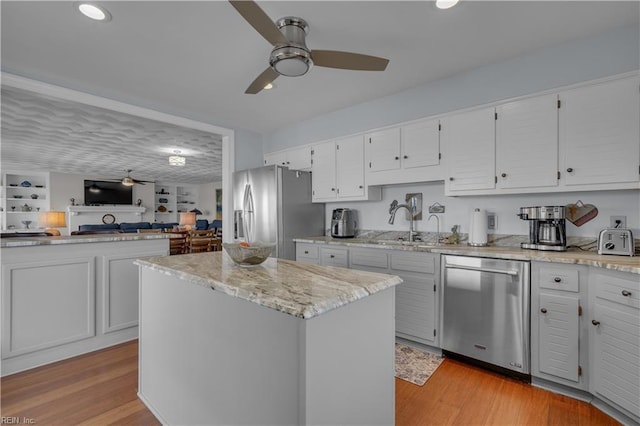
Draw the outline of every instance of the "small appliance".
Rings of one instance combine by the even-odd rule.
[[[355,211],[347,208],[333,209],[331,225],[331,236],[335,238],[351,238],[355,237],[355,232],[357,224],[355,217]]]
[[[555,251],[567,251],[566,241],[565,206],[534,206],[532,207],[521,207],[518,216],[523,220],[529,220],[529,241],[521,243],[521,248],[528,249]]]
[[[617,228],[608,228],[601,231],[598,238],[598,254],[633,256],[635,253],[635,247],[633,235],[631,229]]]

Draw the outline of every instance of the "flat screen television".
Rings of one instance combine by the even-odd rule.
[[[84,199],[85,205],[132,205],[133,201],[132,186],[126,186],[119,182],[84,180]]]

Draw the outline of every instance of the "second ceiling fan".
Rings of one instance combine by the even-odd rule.
[[[268,16],[254,1],[242,0],[228,0],[231,4],[250,25],[270,43],[274,46],[269,59],[270,66],[255,79],[244,93],[251,94],[256,94],[280,75],[289,76],[303,76],[314,65],[324,67],[354,70],[375,71],[385,71],[389,60],[384,58],[349,52],[326,50],[311,50],[306,46],[305,39],[308,29],[307,22],[300,18],[290,16],[279,19],[275,24]]]

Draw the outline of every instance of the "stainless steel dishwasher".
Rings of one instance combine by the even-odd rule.
[[[445,255],[442,262],[443,292],[443,316],[442,347],[446,354],[453,355],[457,354],[495,366],[517,373],[526,376],[530,375],[530,262],[463,256]]]

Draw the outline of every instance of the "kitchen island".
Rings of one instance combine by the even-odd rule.
[[[245,268],[235,265],[225,253],[215,252],[139,260],[141,281],[140,314],[139,396],[163,424],[394,424],[394,352],[395,332],[393,287],[401,282],[400,278],[389,275],[304,264],[272,257],[260,266]]]

